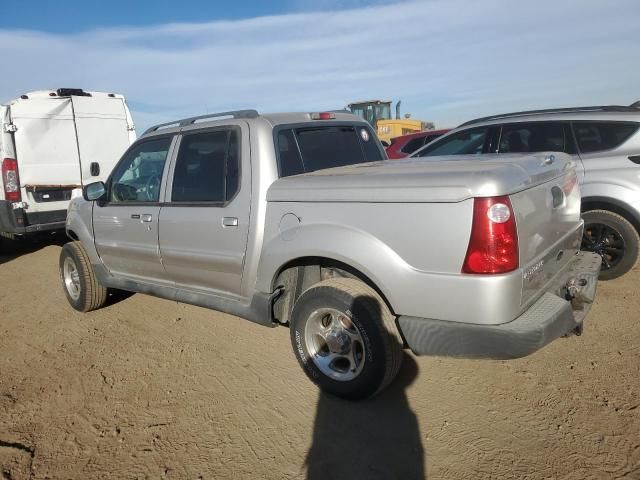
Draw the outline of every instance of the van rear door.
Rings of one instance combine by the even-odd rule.
[[[72,96],[71,100],[75,117],[75,124],[77,132],[77,147],[80,157],[80,163],[81,179],[83,184],[106,179],[117,162],[131,143],[130,136],[130,128],[126,106],[123,98],[118,96],[113,97],[97,95],[93,96]],[[100,173],[96,176],[91,176],[90,165],[96,161],[100,167]]]
[[[11,105],[11,120],[16,128],[14,135],[15,146],[21,184],[27,191],[48,186],[72,188],[81,185],[81,177],[72,104],[70,98],[30,98],[17,101]]]

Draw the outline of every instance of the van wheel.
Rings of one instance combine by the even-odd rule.
[[[98,283],[96,276],[85,250],[79,242],[71,242],[64,245],[60,254],[59,267],[60,276],[66,297],[72,307],[77,310],[83,312],[88,312],[100,308],[105,304],[107,297],[107,289]]]
[[[630,270],[636,264],[640,247],[640,238],[634,226],[622,216],[607,210],[595,210],[582,213],[585,224],[581,249],[599,254],[603,260],[599,280],[610,280],[621,276]]]
[[[290,332],[292,345],[297,359],[307,376],[323,391],[348,400],[359,400],[375,395],[388,386],[398,373],[403,355],[403,343],[395,323],[395,318],[377,292],[359,280],[347,278],[335,278],[321,282],[306,290],[296,301],[292,314]]]

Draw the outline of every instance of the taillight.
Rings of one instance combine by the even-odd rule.
[[[5,158],[2,163],[2,177],[5,196],[5,200],[13,202],[20,202],[21,200],[20,185],[17,161],[11,158]]]
[[[336,118],[335,114],[332,112],[313,112],[315,113],[311,113],[311,119],[316,120],[331,120]]]
[[[462,273],[483,274],[493,274],[510,272],[518,268],[519,262],[517,230],[512,205],[507,195],[502,197],[474,198],[474,205],[472,229],[466,256],[462,269]]]

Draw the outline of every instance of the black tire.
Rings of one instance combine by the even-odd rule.
[[[103,306],[107,299],[108,289],[99,284],[86,252],[80,242],[69,242],[63,246],[60,256],[59,265],[59,269],[62,286],[66,297],[72,307],[76,310],[82,312],[88,312],[99,308]],[[77,273],[77,283],[78,291],[74,290],[74,287],[69,287],[65,278],[65,263],[67,262],[74,265]]]
[[[299,363],[308,377],[324,392],[349,400],[360,400],[377,394],[390,384],[399,371],[403,356],[403,343],[395,322],[395,318],[377,292],[359,280],[347,278],[336,278],[323,281],[307,289],[296,301],[292,314],[290,333],[292,346]],[[360,352],[360,371],[353,379],[341,380],[334,379],[320,369],[315,360],[322,356],[318,352],[310,353],[307,323],[312,321],[313,315],[323,309],[332,309],[343,314],[351,325],[351,330],[355,326],[362,341]],[[356,348],[356,342],[349,341],[352,350]],[[325,343],[327,355],[331,348]]]
[[[16,252],[18,248],[18,244],[19,240],[17,239],[15,235],[7,233],[0,233],[0,255],[5,255],[12,254]]]
[[[610,280],[620,277],[633,268],[637,261],[640,248],[640,238],[637,231],[631,223],[622,216],[607,210],[593,210],[582,213],[585,224],[581,250],[591,251],[599,254],[603,260],[599,280]]]

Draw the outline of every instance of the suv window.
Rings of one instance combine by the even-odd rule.
[[[236,129],[218,130],[184,135],[181,140],[176,163],[173,181],[171,198],[171,202],[219,202],[223,203],[233,198],[238,188],[239,168],[238,133]]]
[[[499,153],[538,152],[545,151],[566,152],[570,152],[570,143],[566,137],[564,124],[557,122],[538,122],[534,123],[517,123],[503,126],[501,133],[499,145]]]
[[[360,126],[325,126],[321,127],[305,127],[279,130],[277,141],[279,170],[282,177],[324,169],[381,160],[385,158],[372,132],[368,127]]]
[[[417,153],[416,156],[421,157],[447,155],[474,154],[479,154],[483,153],[485,143],[488,138],[490,127],[479,127],[458,132],[436,141]]]
[[[604,150],[609,150],[618,147],[633,135],[638,129],[639,123],[617,122],[572,122],[579,148],[582,153],[586,153]]]
[[[412,153],[422,146],[423,146],[425,141],[425,137],[418,137],[410,140],[401,148],[401,151],[408,154]]]
[[[109,201],[114,203],[129,202],[159,202],[160,184],[168,151],[173,137],[164,137],[142,142],[130,150],[120,162],[114,171],[110,182]]]

